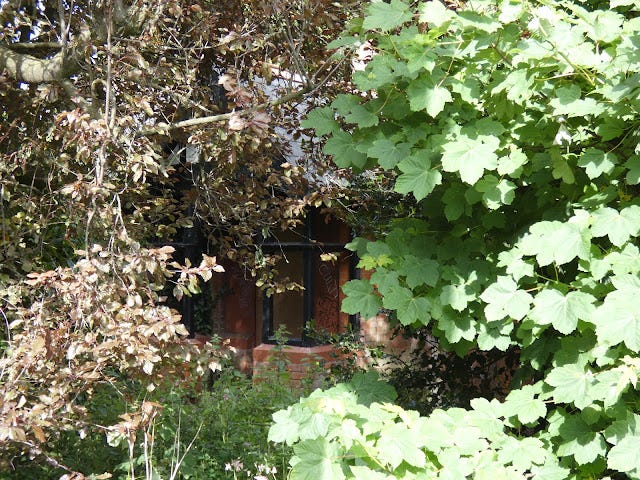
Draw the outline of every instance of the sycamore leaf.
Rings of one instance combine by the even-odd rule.
[[[407,89],[407,97],[410,103],[410,107],[412,111],[416,111],[425,110],[430,116],[435,118],[444,108],[446,103],[451,102],[453,99],[448,89],[442,86],[435,84],[433,80],[429,77],[420,77],[410,83]]]
[[[521,241],[520,248],[524,255],[535,255],[537,261],[540,266],[548,265],[554,262],[559,265],[568,263],[577,257],[584,259],[589,258],[590,246],[589,232],[577,223],[553,221],[542,221],[531,226],[528,233]]]
[[[612,346],[622,343],[635,352],[640,352],[640,312],[637,307],[637,302],[640,297],[640,288],[632,285],[627,286],[613,291],[607,295],[603,303],[595,311],[593,318],[596,325],[598,340]]]
[[[534,306],[529,315],[531,319],[542,325],[552,324],[555,329],[564,334],[568,334],[572,332],[576,329],[579,319],[590,321],[595,309],[593,304],[596,299],[592,295],[582,292],[571,292],[566,295],[555,289],[544,289],[536,295],[534,302]]]
[[[335,113],[331,108],[327,107],[322,108],[317,108],[311,111],[307,114],[305,119],[300,122],[301,127],[313,129],[317,135],[326,135],[339,131],[339,125],[335,118]]]
[[[364,167],[367,159],[366,155],[356,150],[352,136],[348,133],[341,131],[335,133],[332,137],[327,140],[324,147],[324,152],[329,155],[333,155],[333,160],[340,168],[346,168],[353,166],[360,168]]]
[[[398,270],[399,275],[405,276],[407,285],[412,289],[418,286],[423,285],[435,286],[439,278],[439,264],[437,261],[427,258],[420,258],[413,255],[408,255],[403,258]]]
[[[591,215],[591,232],[594,237],[598,237],[607,236],[613,245],[620,247],[629,240],[630,236],[637,237],[640,233],[640,207],[634,205],[626,208],[619,212],[613,208],[607,207],[602,207],[595,211]]]
[[[335,442],[330,442],[325,438],[320,438],[316,439],[303,441],[293,447],[297,462],[293,466],[289,476],[290,480],[343,480],[345,476],[340,465],[340,459],[343,452],[339,445]]]
[[[443,305],[449,305],[454,309],[461,312],[466,308],[468,304],[477,298],[477,291],[469,285],[465,283],[455,284],[446,285],[441,289],[440,300]]]
[[[640,448],[637,447],[640,445],[640,436],[631,436],[623,439],[608,452],[607,459],[607,466],[612,469],[621,472],[631,472],[640,470]],[[633,478],[638,478],[638,476],[634,474]]]
[[[426,326],[430,319],[430,312],[431,304],[430,300],[425,297],[415,296],[410,289],[402,287],[398,287],[391,290],[383,299],[383,303],[384,307],[392,310],[396,310],[399,321],[404,325],[409,325],[418,322]]]
[[[349,314],[355,314],[360,313],[366,318],[372,317],[376,315],[382,306],[380,298],[374,291],[372,286],[369,281],[365,279],[359,280],[352,280],[346,283],[342,288],[343,292],[345,293],[346,297],[342,303],[342,311]]]
[[[505,400],[504,407],[504,415],[508,417],[515,415],[522,424],[531,423],[546,415],[547,409],[544,401],[536,397],[536,389],[530,385],[526,385],[519,389],[511,391]]]
[[[498,458],[501,463],[512,463],[514,467],[521,471],[530,469],[535,464],[541,465],[545,462],[548,452],[543,442],[537,438],[527,437],[520,439],[512,437],[506,437],[498,453]]]
[[[436,186],[442,182],[442,174],[437,170],[431,168],[430,156],[421,152],[420,154],[415,154],[402,160],[397,166],[403,173],[396,179],[396,183],[394,188],[396,192],[405,194],[412,193],[418,202],[432,192]]]
[[[617,163],[617,156],[611,152],[605,152],[601,150],[593,148],[587,148],[581,155],[578,161],[578,166],[584,167],[588,177],[592,179],[596,178],[603,174],[607,174],[611,172]]]
[[[450,21],[455,17],[455,13],[438,0],[424,2],[420,6],[420,16],[419,18],[420,22],[427,23],[434,27],[440,26]]]
[[[570,364],[555,368],[545,377],[545,382],[555,388],[550,392],[555,402],[571,403],[573,402],[577,408],[582,409],[591,404],[593,400],[590,395],[590,390],[593,383],[593,374],[577,364]]]
[[[486,175],[475,184],[475,188],[477,191],[482,193],[482,200],[484,205],[491,210],[499,209],[502,205],[510,205],[513,201],[515,197],[515,192],[516,186],[511,181],[504,179],[499,179],[492,175]]]
[[[370,157],[378,159],[378,163],[385,169],[390,169],[394,168],[396,164],[408,157],[410,153],[410,145],[406,143],[396,143],[386,138],[382,138],[374,141],[372,147],[367,150],[367,153]]]
[[[480,298],[488,304],[485,307],[485,313],[487,320],[491,321],[500,320],[506,317],[513,318],[519,320],[523,318],[529,311],[532,300],[531,295],[523,290],[519,290],[517,284],[509,277],[504,276],[498,278],[496,282],[492,284],[481,294]]]
[[[416,441],[418,437],[403,424],[398,423],[390,426],[382,430],[379,439],[376,444],[379,456],[382,461],[391,466],[394,470],[404,461],[416,467],[424,467],[426,462],[426,457],[423,451],[419,447],[420,443]]]
[[[562,440],[558,442],[559,446],[558,451],[559,456],[566,456],[573,455],[576,462],[581,465],[593,462],[600,456],[604,456],[607,450],[606,443],[600,432],[594,432],[590,426],[578,415],[566,415],[558,429]]]
[[[497,167],[497,162],[498,158],[495,152],[501,143],[498,138],[491,136],[479,136],[476,138],[471,138],[464,134],[461,134],[453,141],[447,143],[443,145],[442,166],[443,170],[449,172],[459,172],[461,179],[466,183],[473,185],[481,178],[485,170],[495,170]]]
[[[400,0],[392,0],[388,3],[384,2],[378,2],[370,4],[366,11],[366,15],[363,24],[363,28],[373,30],[377,29],[383,31],[389,31],[412,19],[412,14],[407,4]]]
[[[640,156],[634,155],[625,163],[625,167],[629,170],[626,175],[626,180],[628,184],[633,185],[640,183]]]

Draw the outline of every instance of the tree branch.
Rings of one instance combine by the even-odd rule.
[[[161,123],[155,127],[138,132],[138,136],[147,136],[157,134],[166,134],[173,130],[226,121],[237,115],[245,115],[272,107],[287,103],[295,99],[303,96],[315,89],[318,85],[310,85],[298,90],[294,91],[275,99],[246,109],[228,113],[189,119],[169,124]]]
[[[68,73],[65,58],[61,51],[49,59],[40,59],[30,55],[16,52],[5,46],[0,45],[0,69],[6,69],[8,75],[18,81],[30,83],[44,83],[55,82],[63,80]]]

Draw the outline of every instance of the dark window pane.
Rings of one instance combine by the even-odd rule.
[[[304,295],[303,291],[286,291],[288,292],[273,295],[273,332],[283,325],[289,333],[289,337],[293,340],[302,338],[304,319]],[[290,251],[286,253],[286,260],[284,259],[279,263],[277,267],[281,277],[289,277],[290,280],[302,285],[304,284],[304,271],[303,252]]]

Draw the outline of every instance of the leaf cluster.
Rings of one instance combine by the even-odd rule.
[[[633,423],[638,411],[637,380],[638,324],[633,301],[638,291],[638,237],[640,233],[637,166],[639,121],[635,85],[640,68],[636,50],[639,28],[636,2],[536,2],[488,1],[470,2],[453,11],[438,0],[413,3],[397,0],[368,5],[362,23],[355,23],[334,46],[366,41],[373,52],[365,67],[352,75],[356,95],[336,98],[308,118],[326,138],[324,150],[339,167],[355,171],[384,170],[395,192],[417,207],[386,224],[377,237],[356,239],[349,245],[370,275],[344,285],[343,312],[368,316],[389,310],[401,325],[428,328],[444,348],[462,355],[471,350],[520,350],[518,378],[504,403],[490,402],[501,410],[499,425],[526,426],[508,439],[490,438],[489,424],[479,427],[493,453],[472,455],[473,461],[488,460],[474,471],[512,478],[577,478],[594,477],[639,478],[637,456],[628,447],[639,439]],[[383,449],[377,446],[365,454],[365,465],[385,478],[400,465],[414,466],[429,478],[467,478],[457,451],[452,462],[417,454],[374,466],[368,458],[380,459]],[[523,455],[523,464],[498,450],[530,442],[534,457]],[[474,422],[462,416],[477,414],[446,412],[454,417],[448,433]],[[323,443],[329,464],[345,452],[329,441]],[[341,474],[358,477],[351,465]],[[428,418],[427,423],[442,418],[440,412]],[[399,478],[415,478],[403,471]]]

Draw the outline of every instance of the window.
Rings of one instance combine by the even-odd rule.
[[[340,286],[352,276],[353,268],[351,257],[344,249],[348,234],[347,226],[337,221],[325,222],[323,217],[314,210],[308,214],[304,227],[295,231],[285,232],[263,243],[263,250],[281,254],[282,258],[277,267],[280,274],[304,286],[303,291],[289,291],[269,297],[264,295],[262,301],[262,342],[272,344],[275,340],[274,333],[283,326],[288,332],[291,345],[310,346],[315,343],[308,333],[308,328],[313,320],[316,328],[334,333],[341,331],[352,319],[339,311],[342,297]],[[332,252],[336,257],[336,261],[322,261],[320,255]]]

